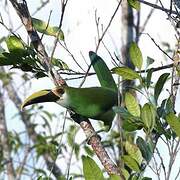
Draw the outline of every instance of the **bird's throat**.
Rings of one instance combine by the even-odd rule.
[[[60,98],[58,101],[55,102],[62,106],[66,108],[69,108],[70,104],[69,98],[66,92],[64,92],[64,93]]]

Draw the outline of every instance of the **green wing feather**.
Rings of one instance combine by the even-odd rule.
[[[68,98],[70,102],[68,103],[71,104],[71,109],[77,113],[90,118],[95,119],[104,120],[100,118],[102,117],[101,116],[115,105],[117,104],[117,93],[116,93],[113,91],[106,88],[98,87],[84,88],[80,88],[66,87],[66,91],[69,96]]]

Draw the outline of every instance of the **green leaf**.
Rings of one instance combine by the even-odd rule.
[[[147,177],[143,177],[142,180],[152,180],[152,178]]]
[[[158,99],[158,98],[162,90],[167,79],[170,74],[171,73],[165,73],[161,75],[158,80],[155,86],[154,93],[154,97],[156,104]]]
[[[129,80],[140,79],[141,81],[141,78],[138,73],[131,69],[127,67],[115,67],[117,68],[113,68],[112,71],[113,72],[123,77],[124,79]]]
[[[115,106],[116,107],[113,107],[114,112],[121,115],[121,117],[124,121],[123,120],[123,124],[122,128],[125,130],[130,132],[133,131],[140,129],[143,127],[142,121],[139,119],[141,118],[135,117],[131,114],[123,107],[119,107]]]
[[[74,146],[74,137],[77,131],[77,130],[76,126],[71,125],[69,128],[67,135],[67,141],[70,147],[71,145],[71,147]]]
[[[172,97],[171,96],[167,99],[165,109],[165,113],[168,114],[171,112],[174,112],[174,106],[172,101]]]
[[[3,66],[8,65],[12,65],[14,66],[18,64],[23,63],[23,61],[22,57],[18,56],[22,53],[19,51],[20,52],[17,51],[9,53],[5,52],[1,54],[0,55],[0,65]]]
[[[169,113],[166,117],[166,119],[168,123],[173,130],[179,138],[180,136],[180,118],[175,115],[175,114],[171,112],[172,113]]]
[[[58,38],[58,39],[63,41],[64,39],[64,35],[63,31],[56,26],[51,26],[45,22],[41,20],[34,18],[32,18],[33,26],[38,32],[48,35],[53,36]]]
[[[128,141],[125,142],[125,146],[124,146],[126,151],[131,158],[135,159],[139,166],[141,165],[143,158],[141,152],[138,147],[137,145],[133,144]]]
[[[130,46],[130,53],[129,51],[131,60],[135,67],[137,67],[139,69],[143,68],[142,67],[143,59],[141,51],[137,44],[134,42],[132,42]]]
[[[122,180],[122,178],[120,176],[116,175],[112,174],[114,175],[110,175],[110,179],[108,180]]]
[[[43,72],[40,71],[36,73],[35,74],[34,76],[36,76],[34,77],[38,79],[41,78],[49,76]]]
[[[147,67],[154,63],[155,60],[152,58],[148,56],[147,55],[146,63],[146,67]]]
[[[125,94],[125,103],[126,107],[128,110],[133,116],[140,117],[140,107],[136,99],[131,93],[127,92]]]
[[[129,173],[126,169],[122,168],[121,170],[123,175],[125,178],[125,179],[129,179],[130,175]]]
[[[94,155],[94,151],[88,146],[84,146],[84,149],[86,153],[90,156],[93,156]]]
[[[21,39],[15,36],[9,36],[6,40],[6,42],[9,52],[14,54],[15,55],[19,57],[21,57],[25,55],[26,51],[23,44]]]
[[[51,61],[51,63],[55,66],[59,67],[60,69],[67,70],[69,69],[68,65],[63,61],[59,59],[53,58]]]
[[[137,0],[128,0],[128,4],[133,8],[137,10],[140,10],[140,2]]]
[[[130,120],[132,119],[125,119],[123,123],[122,127],[125,131],[130,132],[142,129],[142,127],[143,127],[141,122],[135,121]]]
[[[94,52],[90,51],[89,54],[90,59],[93,67],[95,71],[99,81],[102,87],[103,87],[111,89],[116,92],[118,91],[117,86],[115,82],[109,69],[103,59]]]
[[[122,158],[124,162],[128,167],[134,171],[139,172],[140,170],[139,166],[135,159],[134,160],[131,156],[127,155],[123,155]]]
[[[151,150],[146,142],[145,140],[144,142],[144,139],[140,137],[138,137],[136,141],[136,143],[140,150],[144,159],[148,162],[151,160],[153,154]]]
[[[152,68],[148,71],[146,79],[146,87],[149,88],[151,84],[151,80],[152,74],[154,71],[154,69]]]
[[[79,159],[80,147],[80,145],[76,143],[74,143],[74,150],[76,157],[76,159]]]
[[[154,127],[155,123],[156,111],[153,105],[149,103],[146,103],[141,110],[141,118],[145,126],[146,129],[147,127],[148,132],[152,131],[152,130]]]
[[[96,180],[94,179],[100,180],[104,180],[103,174],[101,170],[93,159],[87,156],[82,156],[83,166],[83,171],[85,179],[86,180]]]

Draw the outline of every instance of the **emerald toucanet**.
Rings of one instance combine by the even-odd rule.
[[[49,90],[42,90],[34,93],[25,100],[21,108],[23,108],[26,106],[37,103],[48,102],[55,102],[64,107],[68,109],[73,111],[78,114],[85,117],[103,121],[105,125],[111,125],[112,122],[114,118],[115,114],[112,109],[113,106],[117,105],[118,97],[117,93],[110,89],[102,87],[79,88],[77,88],[65,86],[66,87],[56,87],[55,89]]]

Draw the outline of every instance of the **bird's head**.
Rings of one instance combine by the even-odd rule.
[[[49,90],[51,89],[43,90],[39,91],[34,93],[27,98],[25,100],[21,106],[21,110],[22,109],[26,106],[39,103],[48,102],[55,102],[59,101],[62,97],[64,93],[64,88],[62,87],[56,87],[56,88]]]

